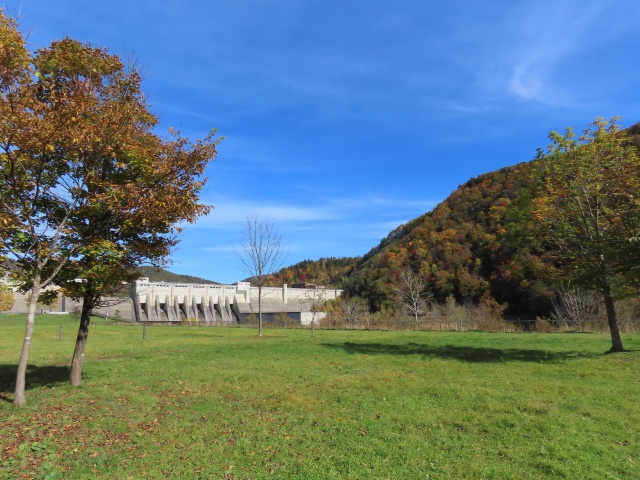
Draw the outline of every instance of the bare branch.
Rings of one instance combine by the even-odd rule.
[[[258,302],[259,306],[259,336],[262,336],[262,309],[261,305],[262,289],[268,281],[270,276],[282,267],[288,255],[288,247],[282,243],[282,236],[277,229],[275,219],[261,219],[256,215],[246,216],[246,227],[241,236],[240,246],[234,246],[234,250],[241,263],[241,267],[258,286],[259,294]]]
[[[416,324],[419,324],[429,313],[428,307],[432,300],[432,294],[427,291],[428,284],[423,276],[419,274],[415,274],[411,269],[405,268],[400,273],[398,280],[391,286],[396,295],[398,301],[402,306],[406,310],[412,315]]]

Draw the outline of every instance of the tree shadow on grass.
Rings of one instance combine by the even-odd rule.
[[[558,352],[530,349],[507,349],[450,345],[438,346],[410,343],[399,345],[375,343],[358,343],[346,342],[337,344],[324,343],[323,346],[330,348],[343,350],[351,354],[358,354],[419,355],[425,358],[435,358],[450,359],[473,363],[528,362],[538,363],[542,362],[557,363],[580,358],[597,357],[599,354],[572,351]]]
[[[40,366],[29,364],[27,368],[26,377],[26,390],[41,387],[48,387],[69,382],[70,366],[66,366],[46,365]],[[0,400],[11,401],[6,395],[15,392],[17,370],[18,366],[15,364],[0,364]]]

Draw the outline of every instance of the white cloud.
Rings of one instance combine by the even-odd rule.
[[[607,2],[565,0],[552,3],[535,3],[519,4],[511,13],[515,38],[509,39],[511,49],[507,54],[512,60],[508,85],[511,92],[519,98],[526,101],[535,101],[551,105],[572,104],[570,89],[556,80],[557,71],[569,57],[587,46],[586,40],[592,31],[601,11],[611,4]]]
[[[208,228],[240,231],[243,227],[247,216],[253,215],[274,220],[279,223],[282,231],[286,231],[295,236],[313,237],[320,235],[324,244],[338,238],[344,243],[344,237],[353,238],[380,239],[402,224],[432,209],[437,202],[429,200],[419,200],[377,196],[335,197],[324,191],[324,195],[307,196],[303,205],[294,205],[282,203],[263,203],[258,200],[250,202],[234,202],[233,198],[217,199],[214,203],[219,206],[206,217],[201,218],[196,224],[187,228]]]
[[[226,253],[235,254],[235,251],[232,245],[228,244],[230,245],[217,245],[205,247],[201,248],[201,251],[206,252],[222,253]]]
[[[208,216],[202,218],[197,222],[196,226],[203,227],[216,227],[223,228],[231,226],[235,229],[238,224],[243,224],[248,216],[256,215],[262,218],[272,219],[281,222],[327,221],[336,219],[335,213],[326,209],[318,208],[298,207],[284,204],[246,203],[235,203],[219,202],[219,206],[214,209]]]
[[[225,120],[217,116],[213,116],[208,113],[203,113],[201,109],[192,109],[180,108],[175,104],[163,102],[154,102],[151,109],[154,113],[156,111],[161,112],[161,116],[168,114],[172,114],[179,117],[188,116],[196,119],[206,121],[205,125],[213,125],[220,124]],[[179,128],[179,126],[175,126],[175,128]]]
[[[539,98],[542,90],[542,81],[536,76],[535,65],[533,64],[524,64],[520,64],[515,66],[513,74],[510,81],[510,85],[511,89],[516,95],[525,100],[535,100]]]

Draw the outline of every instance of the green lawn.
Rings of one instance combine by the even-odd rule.
[[[0,478],[142,478],[287,479],[291,478],[418,479],[476,478],[515,479],[567,478],[574,479],[640,478],[640,335],[623,336],[628,353],[602,356],[609,346],[608,336],[592,334],[538,334],[407,332],[320,331],[312,338],[308,330],[267,330],[261,339],[255,330],[240,328],[149,327],[144,342],[141,327],[93,325],[86,352],[84,386],[75,389],[66,384],[77,325],[67,317],[38,317],[28,376],[27,408],[14,408],[12,403],[15,372],[24,330],[23,318],[0,316],[0,430]],[[64,336],[57,340],[61,323]]]

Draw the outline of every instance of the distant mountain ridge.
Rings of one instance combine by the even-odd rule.
[[[218,285],[221,283],[201,278],[196,276],[176,274],[166,270],[148,266],[143,267],[139,267],[138,270],[140,272],[141,276],[148,277],[151,282],[160,282],[183,283],[190,283],[211,284]]]

